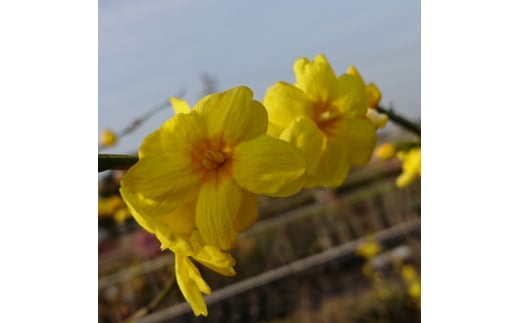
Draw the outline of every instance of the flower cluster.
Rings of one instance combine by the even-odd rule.
[[[193,261],[223,275],[234,275],[235,261],[229,252],[235,245],[238,234],[250,228],[256,221],[258,214],[257,194],[278,197],[293,195],[303,188],[320,186],[335,187],[343,183],[352,165],[363,165],[367,163],[374,149],[378,124],[374,124],[367,111],[370,106],[369,91],[360,76],[347,73],[336,76],[324,55],[319,55],[311,62],[305,58],[298,59],[294,65],[296,84],[279,82],[269,88],[262,103],[253,99],[253,93],[248,87],[241,86],[204,97],[191,109],[186,101],[175,98],[171,99],[175,114],[158,129],[147,136],[140,147],[138,163],[131,167],[121,182],[121,195],[135,219],[142,227],[156,236],[161,243],[162,249],[168,249],[175,253],[175,271],[179,288],[191,306],[195,315],[207,315],[207,308],[202,295],[212,292]]]
[[[402,171],[396,180],[396,186],[399,188],[403,188],[411,184],[415,180],[421,176],[421,148],[419,143],[402,143],[398,144],[386,143],[379,146],[375,151],[375,155],[379,158],[385,160],[391,159],[396,157],[402,161]]]

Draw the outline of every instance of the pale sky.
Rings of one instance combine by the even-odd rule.
[[[99,130],[108,128],[119,131],[147,110],[184,89],[186,93],[185,98],[192,105],[198,100],[202,87],[200,77],[203,72],[217,79],[219,91],[239,85],[250,86],[257,100],[262,100],[267,88],[279,80],[294,83],[293,64],[298,57],[312,58],[321,52],[326,55],[337,74],[344,73],[349,65],[355,65],[366,81],[377,83],[383,95],[382,105],[387,106],[392,102],[395,109],[404,115],[416,119],[420,117],[420,1],[284,1],[148,0],[99,0],[99,109]],[[115,146],[102,152],[110,153],[131,153],[136,151],[145,135],[157,128],[172,115],[171,110],[166,109],[150,119],[135,132],[125,137]]]

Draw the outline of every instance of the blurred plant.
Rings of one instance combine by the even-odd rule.
[[[169,249],[175,254],[175,273],[177,284],[195,314],[207,316],[207,308],[202,295],[212,292],[193,260],[216,272],[226,276],[234,275],[235,260],[229,250],[235,247],[237,235],[251,227],[256,221],[258,213],[258,194],[279,197],[289,196],[307,187],[336,187],[344,182],[352,165],[365,165],[372,155],[376,141],[376,130],[385,126],[388,119],[409,127],[420,136],[420,129],[407,120],[378,106],[382,94],[373,83],[366,85],[355,67],[351,66],[346,73],[336,76],[325,55],[321,54],[310,61],[306,58],[299,58],[294,62],[295,84],[277,82],[266,91],[263,104],[253,99],[253,92],[245,86],[236,87],[223,92],[210,94],[203,98],[191,109],[187,102],[175,97],[151,110],[122,131],[116,138],[129,133],[152,115],[166,106],[173,106],[175,114],[158,129],[145,137],[139,149],[138,157],[118,155],[99,155],[99,170],[114,169],[129,169],[121,181],[120,193],[134,219],[147,231],[155,235],[161,244],[161,249]],[[368,240],[357,251],[369,261],[383,250],[375,240]],[[417,171],[417,156],[402,155],[406,183]],[[380,285],[383,276],[369,267],[366,272]],[[207,90],[213,86],[208,78]],[[168,284],[168,290],[174,285]]]
[[[416,271],[415,268],[409,265],[403,265],[400,270],[401,276],[407,287],[407,291],[409,296],[416,302],[418,307],[420,307],[421,301],[421,289],[420,280],[419,276]]]
[[[366,260],[362,268],[362,273],[371,280],[374,294],[381,303],[380,309],[385,312],[386,302],[392,297],[390,296],[399,292],[393,288],[391,284],[385,283],[385,276],[384,269],[386,265],[391,265],[393,272],[404,284],[406,293],[419,309],[421,296],[420,281],[419,275],[413,266],[403,262],[407,252],[403,252],[396,247],[396,250],[383,253],[383,248],[373,235],[367,235],[357,248],[356,253]]]

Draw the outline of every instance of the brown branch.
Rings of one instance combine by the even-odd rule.
[[[114,170],[126,170],[138,162],[138,156],[127,155],[107,154],[98,154],[98,172],[100,172],[111,169]]]
[[[378,106],[377,109],[378,112],[388,115],[389,119],[406,129],[414,133],[420,137],[421,133],[421,129],[420,126],[410,121],[404,117],[394,112],[393,109],[387,109],[380,106]]]

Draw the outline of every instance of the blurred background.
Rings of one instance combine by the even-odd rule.
[[[173,115],[167,100],[172,96],[181,96],[193,105],[204,94],[242,85],[251,87],[256,98],[261,101],[267,88],[279,80],[294,82],[293,63],[299,57],[313,58],[321,52],[326,55],[337,74],[344,73],[349,65],[355,65],[367,83],[374,82],[384,94],[380,106],[388,107],[420,124],[420,1],[368,1],[358,2],[336,1],[216,1],[160,0],[154,1],[112,0],[99,2],[99,98],[98,125],[101,142],[103,130],[109,129],[119,135],[113,145],[99,150],[103,153],[135,154],[143,138]],[[420,179],[404,189],[395,188],[395,180],[402,168],[398,160],[383,161],[374,157],[366,167],[353,169],[344,184],[336,189],[306,190],[290,198],[261,198],[259,222],[241,237],[233,253],[237,261],[237,277],[222,277],[202,268],[201,272],[214,291],[208,300],[209,318],[195,318],[176,286],[152,314],[139,320],[146,322],[420,322],[420,222],[421,196]],[[99,322],[123,322],[158,295],[173,273],[173,254],[161,251],[155,237],[143,231],[133,220],[118,194],[119,181],[125,172],[106,171],[99,174],[98,242]],[[378,132],[379,142],[413,139],[413,135],[390,123]]]

